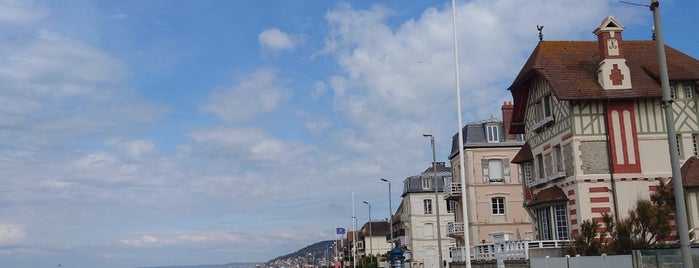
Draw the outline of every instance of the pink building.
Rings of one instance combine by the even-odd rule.
[[[517,165],[510,162],[524,145],[523,136],[509,134],[509,124],[513,109],[512,103],[507,102],[502,105],[502,119],[493,118],[470,123],[463,127],[464,149],[464,161],[467,187],[461,187],[458,133],[452,140],[452,149],[449,158],[452,166],[453,180],[445,186],[445,199],[455,201],[456,205],[453,222],[447,225],[447,235],[456,239],[457,246],[451,249],[451,254],[455,264],[462,263],[465,249],[464,232],[464,218],[468,220],[470,246],[485,242],[490,243],[494,234],[503,233],[514,239],[519,238],[523,239],[531,237],[532,227],[530,217],[524,208],[525,201],[523,193],[522,176]],[[462,211],[462,189],[465,189],[468,215],[464,217]]]

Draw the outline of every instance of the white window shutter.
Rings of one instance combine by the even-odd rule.
[[[486,159],[482,159],[483,180],[483,183],[488,183],[490,180],[489,175],[489,171],[488,160]]]

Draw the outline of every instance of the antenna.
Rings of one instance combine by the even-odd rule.
[[[543,25],[537,25],[538,35],[540,41],[543,41],[543,35],[542,31],[544,27]]]

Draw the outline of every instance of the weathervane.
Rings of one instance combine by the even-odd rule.
[[[543,25],[539,26],[541,25],[537,25],[538,35],[540,41],[543,41],[543,35],[542,31],[544,27]]]

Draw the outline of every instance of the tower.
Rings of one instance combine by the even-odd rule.
[[[593,32],[598,38],[599,53],[601,60],[597,71],[598,81],[604,90],[632,89],[630,71],[626,63],[623,53],[622,31],[624,30],[624,26],[617,21],[613,16],[608,16],[602,22],[600,26],[596,28]]]

